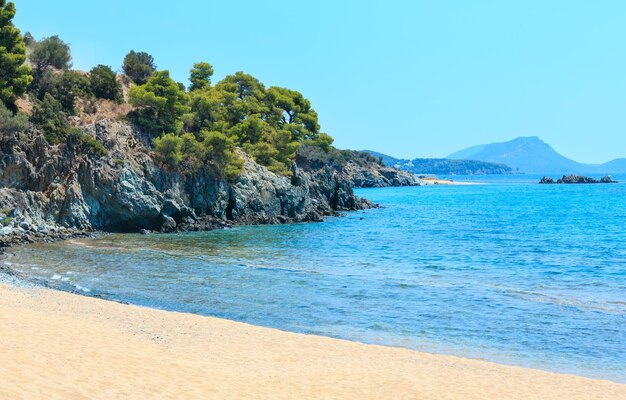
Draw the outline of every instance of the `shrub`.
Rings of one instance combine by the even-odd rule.
[[[97,156],[102,157],[108,154],[108,150],[99,142],[91,136],[83,133],[80,129],[76,128],[68,128],[65,135],[66,141],[70,144],[76,147],[80,153],[87,154],[91,154]]]
[[[48,93],[47,93],[42,101],[37,100],[34,105],[31,120],[35,126],[43,131],[47,141],[53,144],[65,143],[76,148],[81,153],[91,154],[102,157],[109,153],[104,146],[94,138],[83,133],[80,129],[71,127],[69,123],[67,115],[63,110],[62,104]]]
[[[8,133],[25,130],[28,125],[28,119],[26,115],[21,113],[14,115],[0,100],[0,133]]]

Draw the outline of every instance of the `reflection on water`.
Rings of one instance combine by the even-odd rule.
[[[30,245],[16,250],[7,262],[34,279],[62,289],[79,291],[147,306],[211,315],[289,330],[461,355],[622,381],[626,381],[626,194],[626,185],[545,186],[507,182],[482,186],[370,189],[360,192],[385,207],[330,219],[326,223],[279,226],[241,227],[224,231],[178,235],[111,235],[93,240],[74,240],[61,244]]]

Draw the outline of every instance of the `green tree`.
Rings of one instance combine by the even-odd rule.
[[[310,101],[306,99],[300,92],[284,88],[276,87],[272,87],[268,89],[268,101],[273,109],[277,124],[280,128],[290,130],[295,140],[300,141],[310,139],[314,139],[319,132],[318,115],[311,107]]]
[[[241,174],[243,167],[243,160],[234,152],[235,144],[233,140],[221,132],[203,130],[201,133],[202,139],[202,143],[216,175],[220,177],[232,180]]]
[[[195,63],[190,72],[190,83],[191,81],[190,91],[199,90],[210,86],[211,82],[211,78],[214,72],[212,65],[205,62]]]
[[[72,59],[69,45],[55,35],[34,43],[29,58],[35,68],[35,81],[39,78],[51,67],[62,70],[68,70],[71,66],[71,59]]]
[[[273,131],[272,127],[265,121],[262,118],[259,114],[254,114],[247,117],[243,122],[239,123],[228,130],[228,135],[234,139],[239,146],[243,146],[246,143],[256,144],[270,137]]]
[[[26,46],[19,30],[14,26],[12,21],[16,12],[14,3],[4,0],[0,0],[0,100],[10,109],[14,112],[18,111],[15,105],[16,98],[24,94],[32,79],[29,67],[24,65],[26,58]]]
[[[201,168],[204,164],[206,160],[206,151],[203,146],[202,143],[197,140],[195,135],[191,133],[186,133],[181,136],[182,141],[181,146],[181,153],[183,157],[183,163],[186,170],[193,173]]]
[[[321,132],[318,136],[311,140],[306,141],[306,143],[318,147],[327,153],[332,150],[332,144],[335,140],[329,135]],[[381,160],[378,164],[384,165]]]
[[[46,94],[50,94],[61,104],[64,111],[71,115],[75,114],[75,102],[77,97],[88,97],[92,95],[89,78],[82,73],[75,71],[65,71],[58,73],[48,70],[40,78],[37,86],[34,92],[39,99],[43,100]]]
[[[156,66],[153,57],[149,54],[145,52],[136,52],[132,49],[125,57],[123,63],[123,70],[126,75],[137,84],[142,85],[146,83],[150,77],[156,70]]]
[[[225,110],[224,114],[225,120],[229,128],[247,119],[250,115],[257,114],[261,115],[264,120],[269,111],[266,101],[266,94],[264,85],[251,75],[242,72],[238,72],[233,75],[227,76],[215,86],[215,90],[219,92],[223,101],[222,105]]]
[[[187,129],[197,132],[204,128],[211,130],[222,131],[226,129],[226,100],[223,92],[213,88],[204,88],[206,89],[192,91],[190,94],[190,100],[191,114],[189,118]],[[234,98],[234,95],[230,95]]]
[[[99,65],[91,69],[89,77],[91,92],[98,98],[112,100],[119,103],[122,99],[121,89],[115,72],[109,67],[105,65]]]
[[[31,46],[36,42],[34,38],[30,32],[26,32],[24,35],[24,42],[27,47],[27,48]]]
[[[256,143],[244,143],[242,147],[246,153],[253,157],[254,160],[258,163],[265,166],[269,166],[276,163],[274,161],[279,152],[274,146],[267,142],[260,142]]]
[[[189,97],[170,76],[168,71],[157,71],[150,77],[145,85],[137,86],[130,89],[129,96],[130,103],[140,108],[133,112],[131,116],[139,126],[154,135],[159,135],[163,133],[176,133],[180,132],[183,125],[182,118],[189,110],[188,103]]]
[[[163,162],[175,168],[183,160],[182,149],[183,139],[177,135],[172,133],[169,133],[154,139],[153,142],[158,158]]]
[[[313,109],[310,102],[299,92],[274,86],[266,90],[263,84],[253,77],[242,72],[238,72],[233,75],[229,75],[212,87],[208,85],[201,86],[190,93],[191,113],[185,117],[185,128],[196,133],[203,129],[220,132],[233,140],[236,146],[242,147],[259,163],[278,173],[289,174],[291,166],[295,159],[296,152],[302,143],[306,142],[328,151],[333,139],[320,133],[317,113]]]
[[[71,126],[68,120],[68,116],[65,112],[61,103],[48,93],[46,93],[43,100],[35,100],[31,117],[31,121],[37,128],[42,130],[47,141],[53,144],[57,144],[64,143],[79,154],[84,154],[95,155],[101,157],[108,154],[106,148],[92,136],[85,134],[79,129]]]
[[[33,106],[33,111],[31,117],[31,121],[35,126],[43,131],[47,140],[54,144],[62,142],[69,128],[68,117],[66,113],[63,109],[63,105],[49,93],[46,93],[42,101],[36,100]]]

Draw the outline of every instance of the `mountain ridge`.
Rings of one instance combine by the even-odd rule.
[[[516,170],[526,173],[555,173],[559,174],[582,173],[621,173],[626,172],[626,158],[620,158],[601,164],[589,164],[581,163],[566,157],[559,153],[551,146],[537,136],[529,136],[527,137],[520,137],[504,142],[498,142],[474,146],[452,153],[445,158],[450,159],[457,159],[461,158],[506,164]]]

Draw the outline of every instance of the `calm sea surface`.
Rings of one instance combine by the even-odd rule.
[[[535,176],[485,177],[486,185],[372,189],[358,190],[359,194],[381,204],[384,208],[353,213],[321,223],[275,226],[240,227],[223,231],[175,235],[112,235],[93,240],[75,240],[60,244],[32,245],[15,249],[4,261],[31,279],[54,287],[152,307],[214,316],[287,330],[458,355],[626,382],[626,184],[600,185],[538,185]]]

